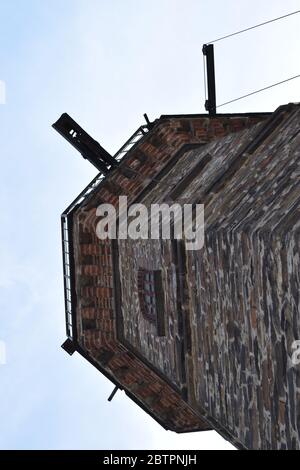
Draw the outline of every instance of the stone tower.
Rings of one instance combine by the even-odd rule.
[[[62,215],[62,221],[67,340],[62,347],[69,353],[78,352],[165,428],[178,432],[214,429],[239,449],[300,449],[300,369],[295,352],[300,336],[300,276],[299,272],[300,196],[300,105],[292,104],[278,108],[274,113],[198,115],[164,115],[155,121],[139,128],[113,158],[66,114],[53,126],[97,167],[100,173]],[[154,203],[203,203],[205,208],[205,241],[201,250],[186,250],[184,239],[100,240],[96,234],[98,205],[109,202],[117,207],[120,195],[127,195],[129,204],[142,203],[147,207]]]

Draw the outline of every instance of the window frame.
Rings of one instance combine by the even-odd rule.
[[[152,270],[141,268],[138,269],[138,291],[140,308],[143,315],[148,321],[156,326],[158,336],[165,336],[165,318],[164,299],[164,295],[161,270]]]

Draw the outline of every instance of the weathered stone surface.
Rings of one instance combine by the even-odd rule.
[[[85,207],[78,208],[74,216],[74,238],[76,267],[77,320],[81,346],[110,377],[117,380],[142,406],[164,425],[178,431],[205,429],[210,425],[240,448],[263,449],[300,449],[300,369],[291,363],[293,341],[300,338],[299,289],[299,218],[300,108],[295,105],[280,108],[266,124],[265,117],[218,117],[214,119],[191,117],[162,119],[153,131],[154,135],[126,156],[125,167],[136,172],[129,178],[121,168],[108,175],[109,183],[100,187]],[[99,201],[115,203],[121,191],[129,196],[129,201],[142,202],[148,207],[155,202],[205,203],[206,232],[203,250],[185,252],[183,270],[179,263],[177,249],[171,241],[120,242],[114,251],[110,242],[100,242],[95,238],[96,208]],[[137,292],[137,271],[139,267],[162,271],[165,311],[166,337],[157,337],[155,327],[141,315]],[[202,145],[179,155],[178,150],[186,143]],[[96,329],[84,329],[84,320],[96,320]],[[119,284],[114,283],[117,270]]]

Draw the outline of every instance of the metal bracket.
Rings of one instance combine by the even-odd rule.
[[[70,355],[72,356],[76,350],[76,348],[74,343],[69,337],[62,345],[61,347]]]
[[[155,123],[151,122],[150,121],[147,114],[146,113],[143,115],[147,124],[148,129],[151,130],[154,125],[154,124]]]
[[[118,166],[118,162],[96,141],[88,134],[65,112],[52,127],[58,132],[73,146],[81,153],[83,157],[92,163],[98,170],[104,174],[106,174],[112,169]]]

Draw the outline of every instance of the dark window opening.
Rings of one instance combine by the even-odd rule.
[[[82,326],[83,330],[92,330],[96,329],[96,319],[92,319],[82,318]]]
[[[151,323],[156,325],[158,336],[165,336],[165,327],[164,304],[164,300],[162,282],[161,271],[157,270],[151,270],[139,269],[138,274],[138,289],[140,306],[143,316]]]

